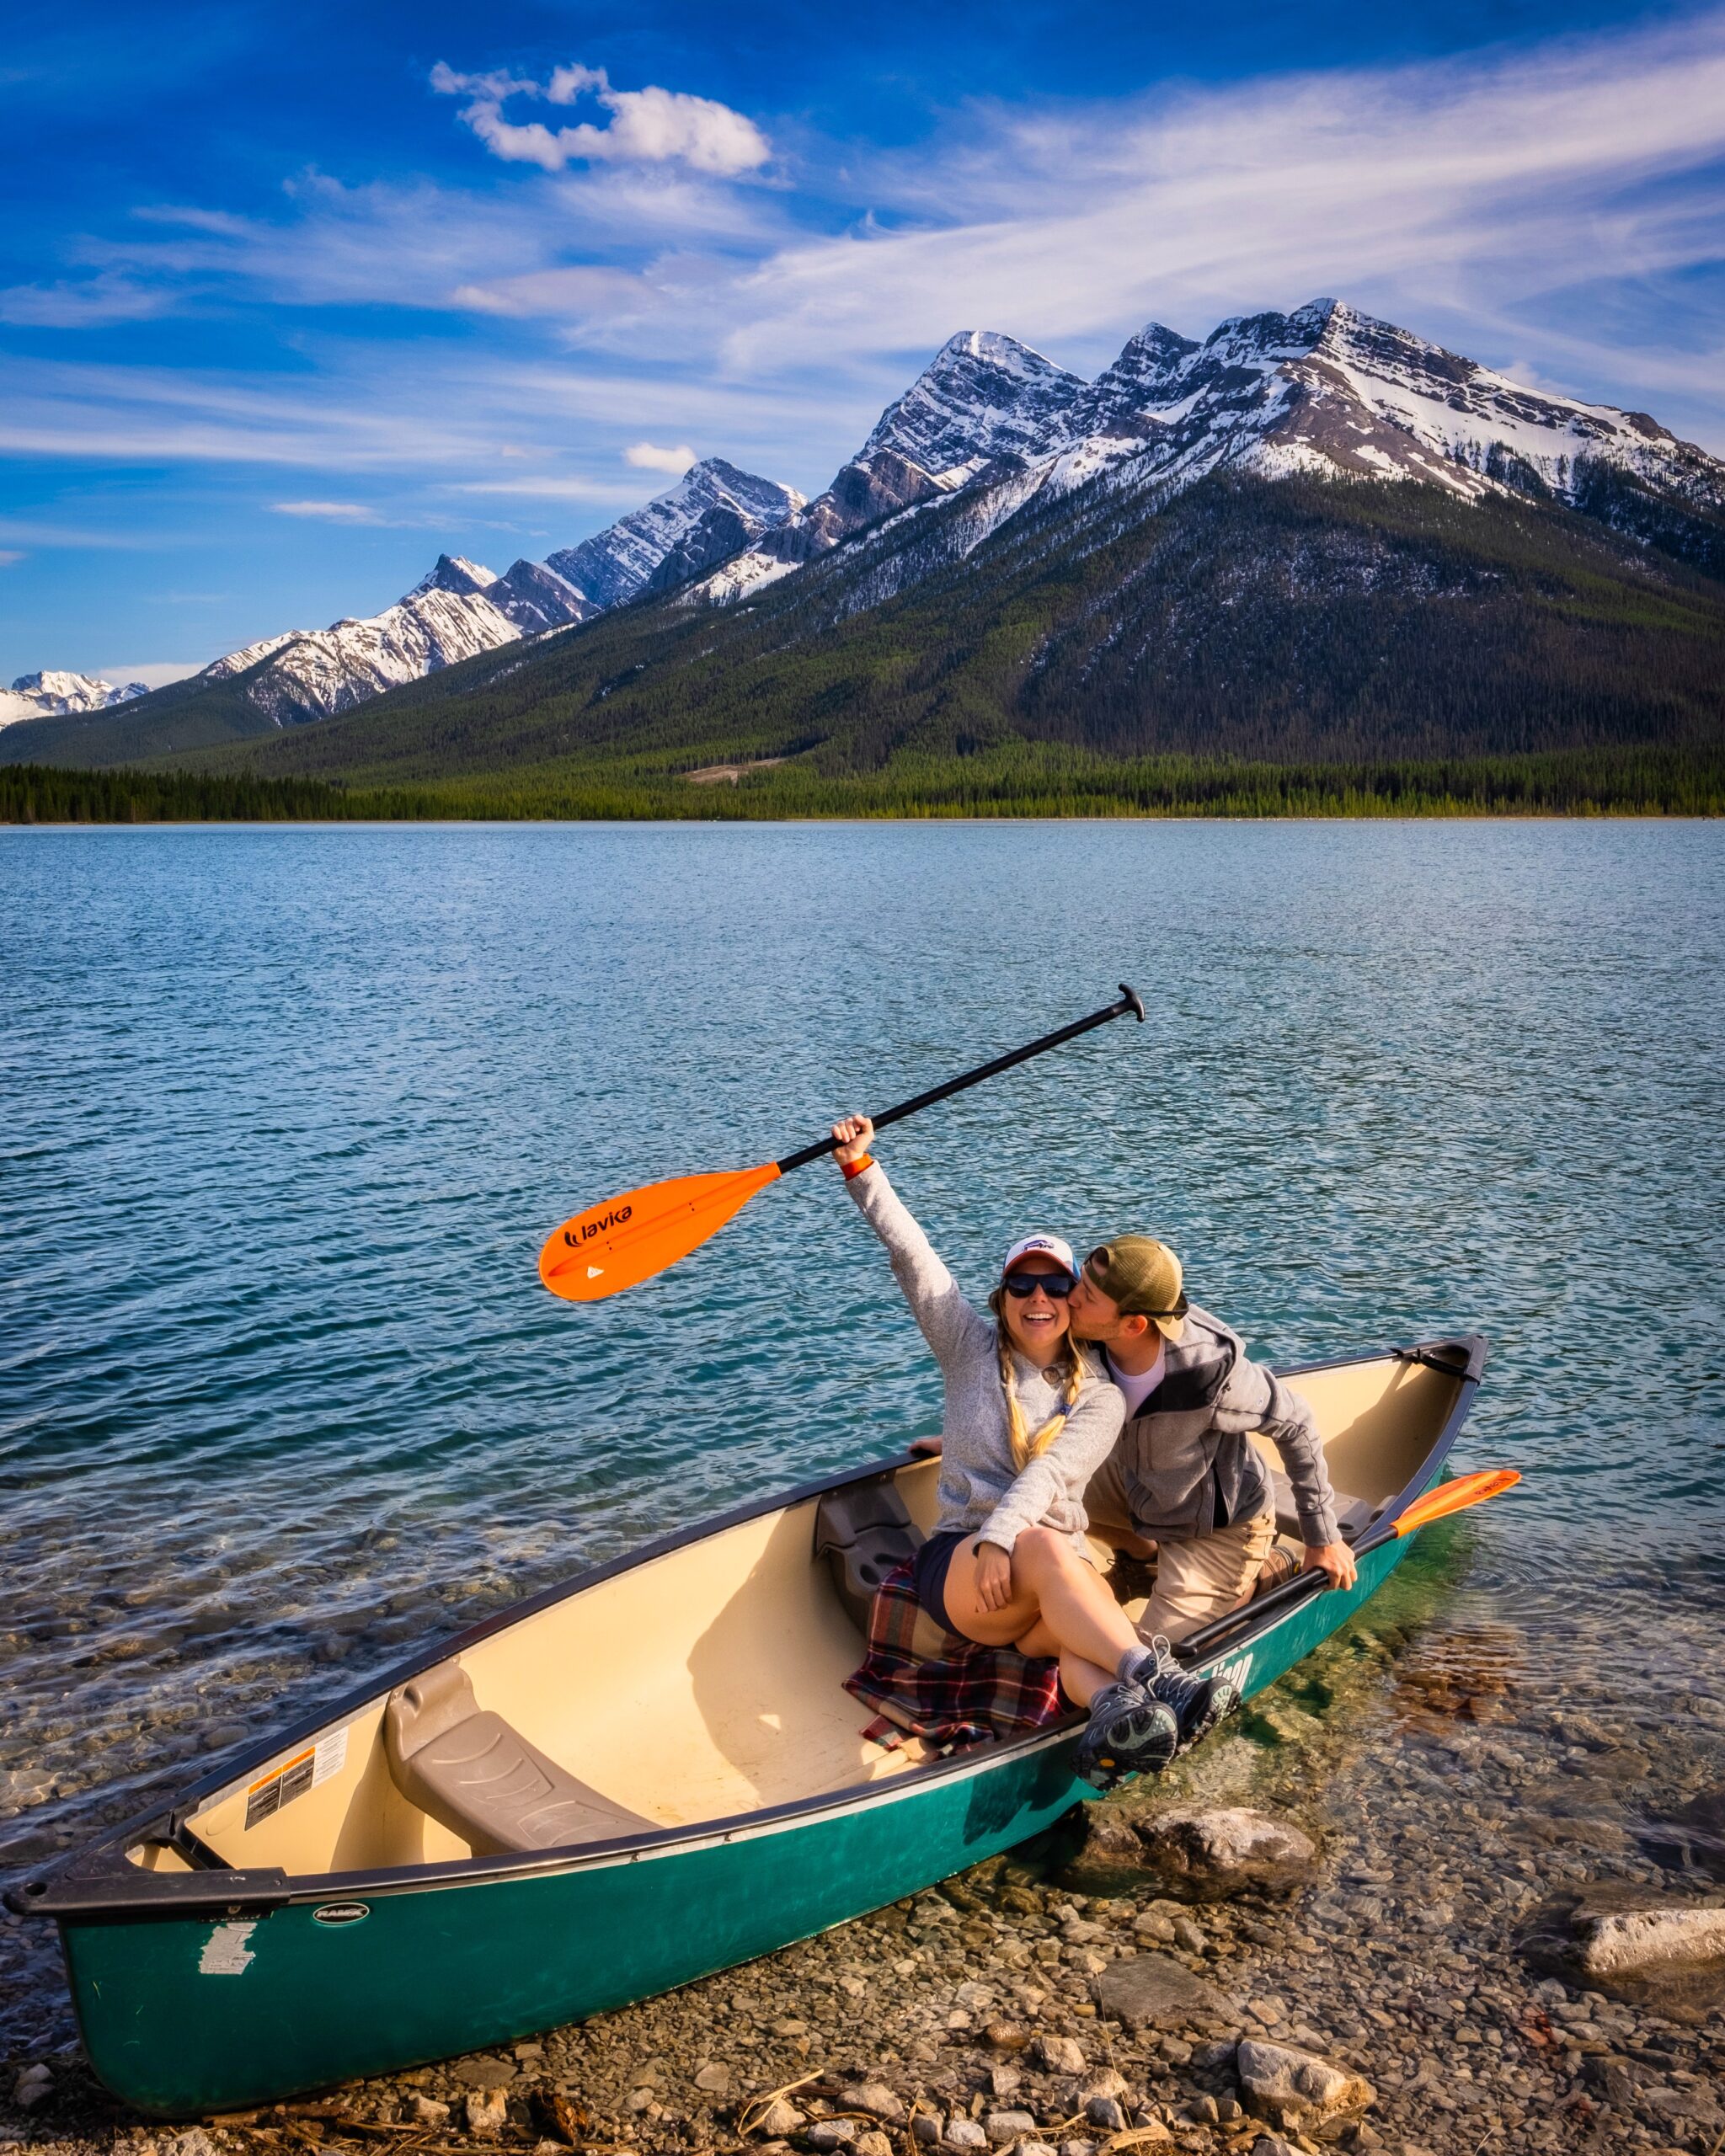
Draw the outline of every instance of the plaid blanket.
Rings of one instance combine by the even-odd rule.
[[[889,1573],[877,1591],[871,1610],[867,1655],[845,1686],[855,1698],[876,1710],[879,1718],[863,1734],[892,1748],[912,1734],[944,1751],[1017,1734],[1056,1721],[1069,1710],[1060,1699],[1055,1660],[1026,1657],[1010,1647],[991,1647],[970,1641],[932,1620],[917,1600],[908,1562]]]

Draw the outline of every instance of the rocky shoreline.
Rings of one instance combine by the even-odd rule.
[[[1643,1732],[1589,1715],[1585,1690],[1520,1707],[1500,1658],[1450,1637],[1418,1645],[1385,1620],[1331,1643],[1155,1788],[1083,1808],[1077,1822],[894,1907],[676,1993],[520,2044],[255,2113],[166,2127],[130,2116],[98,2089],[73,2047],[0,2068],[0,2143],[44,2156],[263,2156],[263,2152],[393,2148],[409,2156],[575,2148],[594,2156],[804,2156],[1119,2155],[1142,2148],[1214,2156],[1276,2156],[1330,2146],[1412,2156],[1611,2150],[1716,2156],[1725,2148],[1724,1897],[1705,1866],[1662,1864],[1598,1800],[1632,1783],[1670,1811],[1714,1803],[1725,1701],[1661,1702],[1666,1742],[1655,1762]]]

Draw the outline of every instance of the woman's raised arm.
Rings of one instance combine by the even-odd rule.
[[[943,1360],[975,1334],[991,1335],[992,1326],[969,1302],[917,1222],[892,1188],[884,1171],[869,1154],[874,1128],[868,1117],[852,1115],[832,1125],[832,1133],[839,1143],[835,1155],[853,1199],[886,1248],[895,1276],[917,1323],[937,1356]]]

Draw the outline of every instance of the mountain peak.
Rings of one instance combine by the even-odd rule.
[[[103,677],[86,675],[66,670],[44,670],[19,676],[8,691],[0,691],[0,726],[26,718],[61,716],[105,709],[149,693],[146,685],[136,681],[117,686]]]
[[[459,595],[470,595],[483,591],[498,580],[496,574],[488,568],[462,558],[441,553],[432,569],[404,597],[404,603],[436,590]]]
[[[973,329],[949,339],[906,392],[886,408],[853,462],[863,466],[883,451],[903,457],[939,482],[953,484],[996,457],[1028,455],[1040,444],[1057,415],[1071,405],[1086,387],[1082,381],[1008,335]]]
[[[713,531],[723,531],[729,538],[729,552],[747,546],[782,525],[804,505],[798,492],[740,468],[720,457],[708,457],[691,467],[671,487],[615,524],[577,546],[547,556],[547,566],[574,590],[590,611],[603,611],[640,596],[669,560],[705,560],[712,552]]]

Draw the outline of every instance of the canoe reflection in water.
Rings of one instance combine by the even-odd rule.
[[[126,2101],[166,2115],[230,2109],[512,2040],[671,1988],[900,1898],[1037,1833],[1088,1794],[1071,1765],[1081,1718],[937,1758],[916,1740],[889,1750],[862,1735],[868,1713],[842,1687],[860,1657],[865,1604],[833,1535],[818,1533],[824,1500],[895,1495],[916,1531],[932,1523],[937,1463],[902,1454],[697,1527],[517,1606],[419,1657],[373,1691],[254,1750],[241,1764],[13,1890],[13,1907],[58,1920],[81,2030],[96,2072]],[[1439,1476],[1482,1377],[1485,1343],[1470,1336],[1290,1370],[1323,1431],[1328,1470],[1361,1556],[1354,1588],[1326,1593],[1317,1574],[1289,1580],[1182,1644],[1181,1658],[1204,1673],[1226,1668],[1245,1694],[1261,1689],[1346,1620],[1401,1559],[1407,1540],[1374,1539]]]

